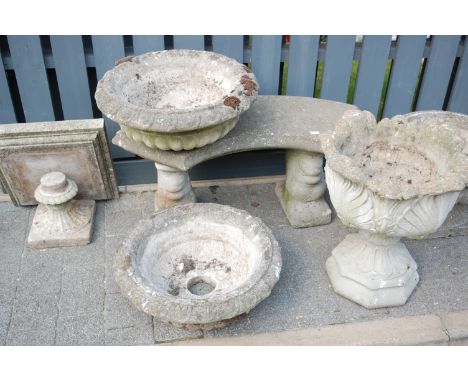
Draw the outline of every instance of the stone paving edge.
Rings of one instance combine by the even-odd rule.
[[[436,314],[409,316],[380,320],[330,325],[320,327],[252,335],[208,338],[180,341],[162,345],[193,346],[260,346],[264,345],[277,346],[304,346],[327,345],[335,346],[354,345],[468,345],[468,310]]]

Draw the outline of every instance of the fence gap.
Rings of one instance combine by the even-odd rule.
[[[50,92],[51,96],[52,104],[54,110],[55,120],[58,121],[64,120],[64,116],[58,84],[56,73],[55,69],[46,69]]]
[[[13,107],[15,112],[16,118],[17,123],[25,123],[26,121],[24,112],[21,99],[17,82],[16,77],[14,70],[5,70],[6,77],[8,85],[12,99]]]
[[[213,51],[213,36],[211,35],[204,35],[204,50],[207,51]]]
[[[383,113],[384,108],[387,95],[388,87],[392,69],[393,67],[393,59],[388,59],[387,62],[386,68],[383,85],[380,98],[378,110],[376,117],[378,121],[382,119]]]
[[[97,84],[97,75],[96,68],[94,67],[88,67],[87,70],[88,83],[91,100],[92,111],[93,113],[93,118],[102,118],[102,112],[98,109],[94,95],[96,90]]]
[[[133,36],[131,35],[123,35],[124,48],[125,56],[134,55],[133,38]]]
[[[411,109],[412,112],[416,111],[417,104],[419,96],[421,89],[421,87],[426,69],[427,65],[427,60],[428,59],[424,58],[421,63],[418,75],[418,77],[412,100]]]
[[[324,62],[325,61],[322,60],[318,61],[316,70],[315,83],[313,97],[316,98],[320,98],[321,92],[321,87],[323,76],[323,72]]]
[[[286,93],[287,81],[288,73],[288,63],[286,62],[280,62],[279,85],[278,83],[278,95],[285,95]]]
[[[449,82],[446,93],[444,99],[442,110],[446,111],[448,106],[449,101],[452,91],[455,79],[459,64],[461,58],[457,57],[456,57],[451,73]]]
[[[164,35],[164,44],[165,50],[169,50],[174,49],[174,36],[172,35]]]
[[[346,103],[351,104],[353,103],[356,89],[357,76],[359,68],[360,62],[361,61],[355,60],[354,61],[353,59],[351,72],[348,86],[348,90]]]

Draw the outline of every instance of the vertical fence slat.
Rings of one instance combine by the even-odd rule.
[[[328,36],[324,62],[324,67],[320,98],[338,101],[342,102],[346,102],[353,60],[356,36]]]
[[[449,100],[447,110],[455,112],[463,113],[468,114],[468,40],[466,35],[465,37],[464,46],[464,50],[460,59],[457,70],[451,94]]]
[[[93,114],[86,67],[82,38],[81,36],[50,36],[55,66],[63,113],[65,119],[81,119],[92,118]]]
[[[363,110],[368,110],[377,116],[389,54],[392,38],[392,36],[364,36],[358,73],[354,98],[354,104]]]
[[[55,120],[55,118],[44,60],[39,36],[8,36],[8,41],[15,73],[25,117],[27,122],[51,121]]]
[[[236,60],[241,63],[244,63],[243,56],[243,46],[244,36],[240,35],[232,35],[228,36],[224,35],[215,35],[212,37],[213,41],[213,51],[224,55],[232,58]]]
[[[133,40],[134,54],[137,55],[149,52],[164,50],[164,36],[160,36],[138,35],[134,35]]]
[[[384,117],[391,117],[397,114],[403,114],[411,111],[414,94],[417,83],[419,71],[423,55],[426,40],[426,36],[399,36],[397,42],[396,53],[390,76],[383,114]]]
[[[98,36],[92,36],[92,41],[96,68],[97,80],[100,80],[105,73],[114,66],[117,60],[125,56],[125,53],[123,40],[123,36],[109,36],[102,35]],[[119,130],[119,126],[114,122],[105,117],[105,124],[109,142],[114,137],[115,133]],[[133,157],[134,155],[110,143],[110,150],[113,158]]]
[[[174,48],[177,49],[187,49],[200,50],[204,50],[204,36],[202,35],[174,35]]]
[[[2,62],[0,57],[0,65],[1,63],[0,72],[0,124],[15,123],[17,122],[15,113],[8,84],[5,71],[4,70]]]
[[[281,53],[282,36],[270,36],[254,35],[252,41],[252,68],[258,80],[260,88],[260,94],[265,95],[276,95],[278,94]]]
[[[433,36],[431,43],[431,48],[420,90],[416,110],[441,110],[443,106],[454,63],[460,39],[460,36]]]
[[[313,96],[319,47],[320,40],[320,36],[292,36],[291,39],[289,51],[288,66],[288,73],[286,95],[302,96]]]

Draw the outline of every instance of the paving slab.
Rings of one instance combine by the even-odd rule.
[[[132,327],[140,325],[144,326],[144,325],[152,323],[152,317],[140,311],[135,307],[123,296],[119,293],[114,294],[106,294],[105,299],[105,307],[104,311],[105,321],[105,329],[114,329]]]
[[[159,343],[172,342],[180,340],[199,338],[203,338],[203,332],[200,330],[189,330],[181,328],[176,327],[172,325],[162,322],[153,318],[154,332],[154,339],[155,343]]]
[[[94,315],[87,314],[87,315],[71,317],[59,317],[57,323],[55,345],[62,345],[72,346],[83,345],[88,346],[105,345],[104,318],[102,314]]]
[[[114,236],[106,239],[105,248],[105,273],[104,286],[106,293],[120,293],[120,289],[115,281],[113,273],[113,264],[114,256],[117,250],[125,238],[125,236]]]
[[[105,332],[105,344],[108,345],[118,346],[139,345],[154,345],[153,330],[153,326],[151,322],[147,322],[146,324],[120,328],[107,329]]]
[[[23,253],[21,268],[17,281],[16,295],[23,296],[38,296],[52,294],[59,294],[61,287],[62,274],[63,266],[63,258],[64,254],[60,251],[36,250],[27,248]]]
[[[9,326],[6,344],[9,345],[53,345],[55,341],[55,331],[58,312],[58,307],[59,294],[50,294],[44,295],[40,295],[26,296],[17,297],[14,302],[12,315]]]

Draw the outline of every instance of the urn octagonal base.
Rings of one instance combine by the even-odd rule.
[[[420,279],[417,270],[417,266],[404,244],[397,239],[361,232],[357,234],[349,234],[332,252],[332,256],[326,261],[326,269],[335,292],[369,309],[404,305]]]

